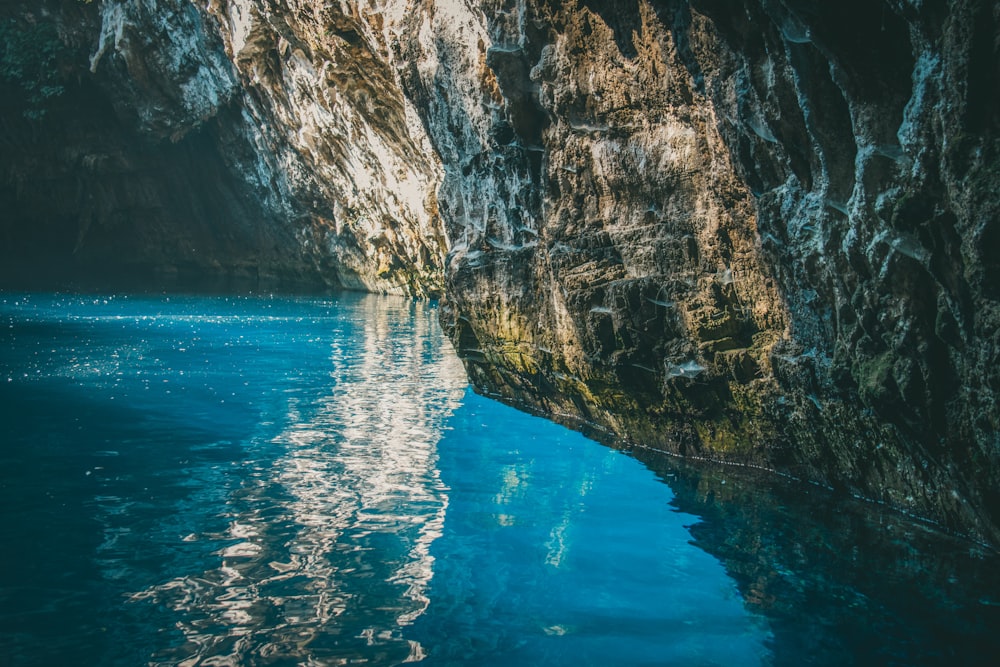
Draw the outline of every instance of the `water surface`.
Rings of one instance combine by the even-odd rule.
[[[461,366],[442,337],[434,306],[375,296],[346,295],[326,298],[124,297],[0,294],[0,527],[0,665],[334,665],[338,664],[525,665],[984,664],[1000,649],[996,562],[978,548],[925,534],[906,522],[879,526],[884,516],[790,484],[748,479],[729,469],[688,467],[646,452],[637,459],[469,392]]]

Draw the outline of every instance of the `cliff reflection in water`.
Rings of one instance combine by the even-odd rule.
[[[993,665],[1000,652],[1000,556],[969,541],[945,535],[889,509],[835,494],[828,490],[745,469],[709,464],[694,464],[642,449],[632,452],[673,489],[676,509],[702,518],[690,526],[694,545],[719,559],[738,586],[747,609],[767,617],[773,638],[770,645],[774,667],[809,665]]]
[[[176,611],[187,643],[158,653],[153,664],[193,664],[210,655],[214,664],[240,664],[257,659],[349,660],[363,654],[381,665],[421,659],[424,648],[403,638],[400,632],[427,608],[426,588],[434,570],[429,546],[440,535],[449,498],[436,468],[436,445],[446,419],[460,402],[466,382],[460,363],[441,343],[434,310],[410,306],[411,322],[380,299],[368,298],[352,314],[357,328],[349,341],[333,335],[330,347],[328,394],[317,400],[314,393],[286,389],[287,409],[285,429],[265,442],[252,442],[246,480],[227,502],[229,530],[223,535],[188,535],[187,540],[227,540],[229,544],[217,552],[217,566],[207,571],[193,572],[134,594],[133,601],[152,600]]]
[[[1000,569],[995,558],[873,507],[833,497],[822,489],[634,452],[644,464],[576,433],[470,393],[460,365],[445,342],[433,306],[349,293],[329,299],[0,295],[0,589],[0,663],[7,665],[188,665],[394,664],[419,660],[431,667],[531,665],[992,665],[1000,651]]]

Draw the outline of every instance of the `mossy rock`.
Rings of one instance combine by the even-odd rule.
[[[857,383],[862,400],[869,406],[875,406],[885,401],[894,382],[893,373],[894,358],[890,352],[884,352],[870,359],[857,361],[852,368],[852,375]]]

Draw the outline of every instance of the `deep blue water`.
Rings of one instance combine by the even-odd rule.
[[[1000,650],[1000,570],[993,555],[894,516],[814,489],[724,468],[693,466],[643,451],[630,456],[470,392],[461,366],[441,334],[434,306],[359,294],[317,298],[0,295],[0,665],[391,665],[408,661],[434,665],[712,665],[991,664]]]

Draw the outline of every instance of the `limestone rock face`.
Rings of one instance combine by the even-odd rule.
[[[1000,8],[989,2],[852,2],[832,4],[797,1],[732,3],[711,1],[691,3],[710,22],[722,49],[703,41],[695,61],[716,64],[705,68],[705,88],[719,111],[733,120],[720,126],[739,173],[754,195],[763,257],[773,269],[788,313],[789,330],[772,355],[774,377],[787,397],[778,416],[782,429],[796,445],[796,471],[806,467],[856,493],[937,518],[953,527],[967,526],[996,543],[1000,524],[1000,440],[997,435],[1000,337],[995,253],[1000,246],[1000,193],[997,188],[1000,139]]]
[[[428,3],[419,28],[436,40],[411,46],[404,59],[417,64],[405,82],[426,121],[446,168],[439,206],[453,244],[447,264],[448,325],[476,387],[519,405],[591,425],[615,438],[689,455],[770,467],[912,511],[988,540],[1000,538],[1000,442],[998,438],[997,182],[997,9],[989,3],[819,2],[751,0],[526,2]]]
[[[985,0],[563,0],[207,0],[111,0],[77,3],[47,1],[3,6],[4,35],[51,34],[3,54],[0,189],[5,256],[28,263],[54,257],[84,269],[111,265],[327,284],[414,295],[445,294],[444,320],[477,390],[618,439],[685,455],[766,467],[889,504],[1000,544],[1000,157],[1000,9]],[[45,64],[50,75],[32,78],[23,61]]]
[[[415,110],[400,91],[381,16],[334,4],[299,1],[106,0],[92,3],[27,3],[1,11],[7,32],[28,35],[37,25],[47,26],[63,91],[36,109],[24,104],[15,79],[4,77],[10,103],[5,111],[5,139],[15,147],[0,158],[6,251],[29,273],[48,258],[86,273],[100,269],[216,277],[248,284],[321,284],[409,295],[437,295],[441,289],[445,248],[435,204],[441,169]]]

